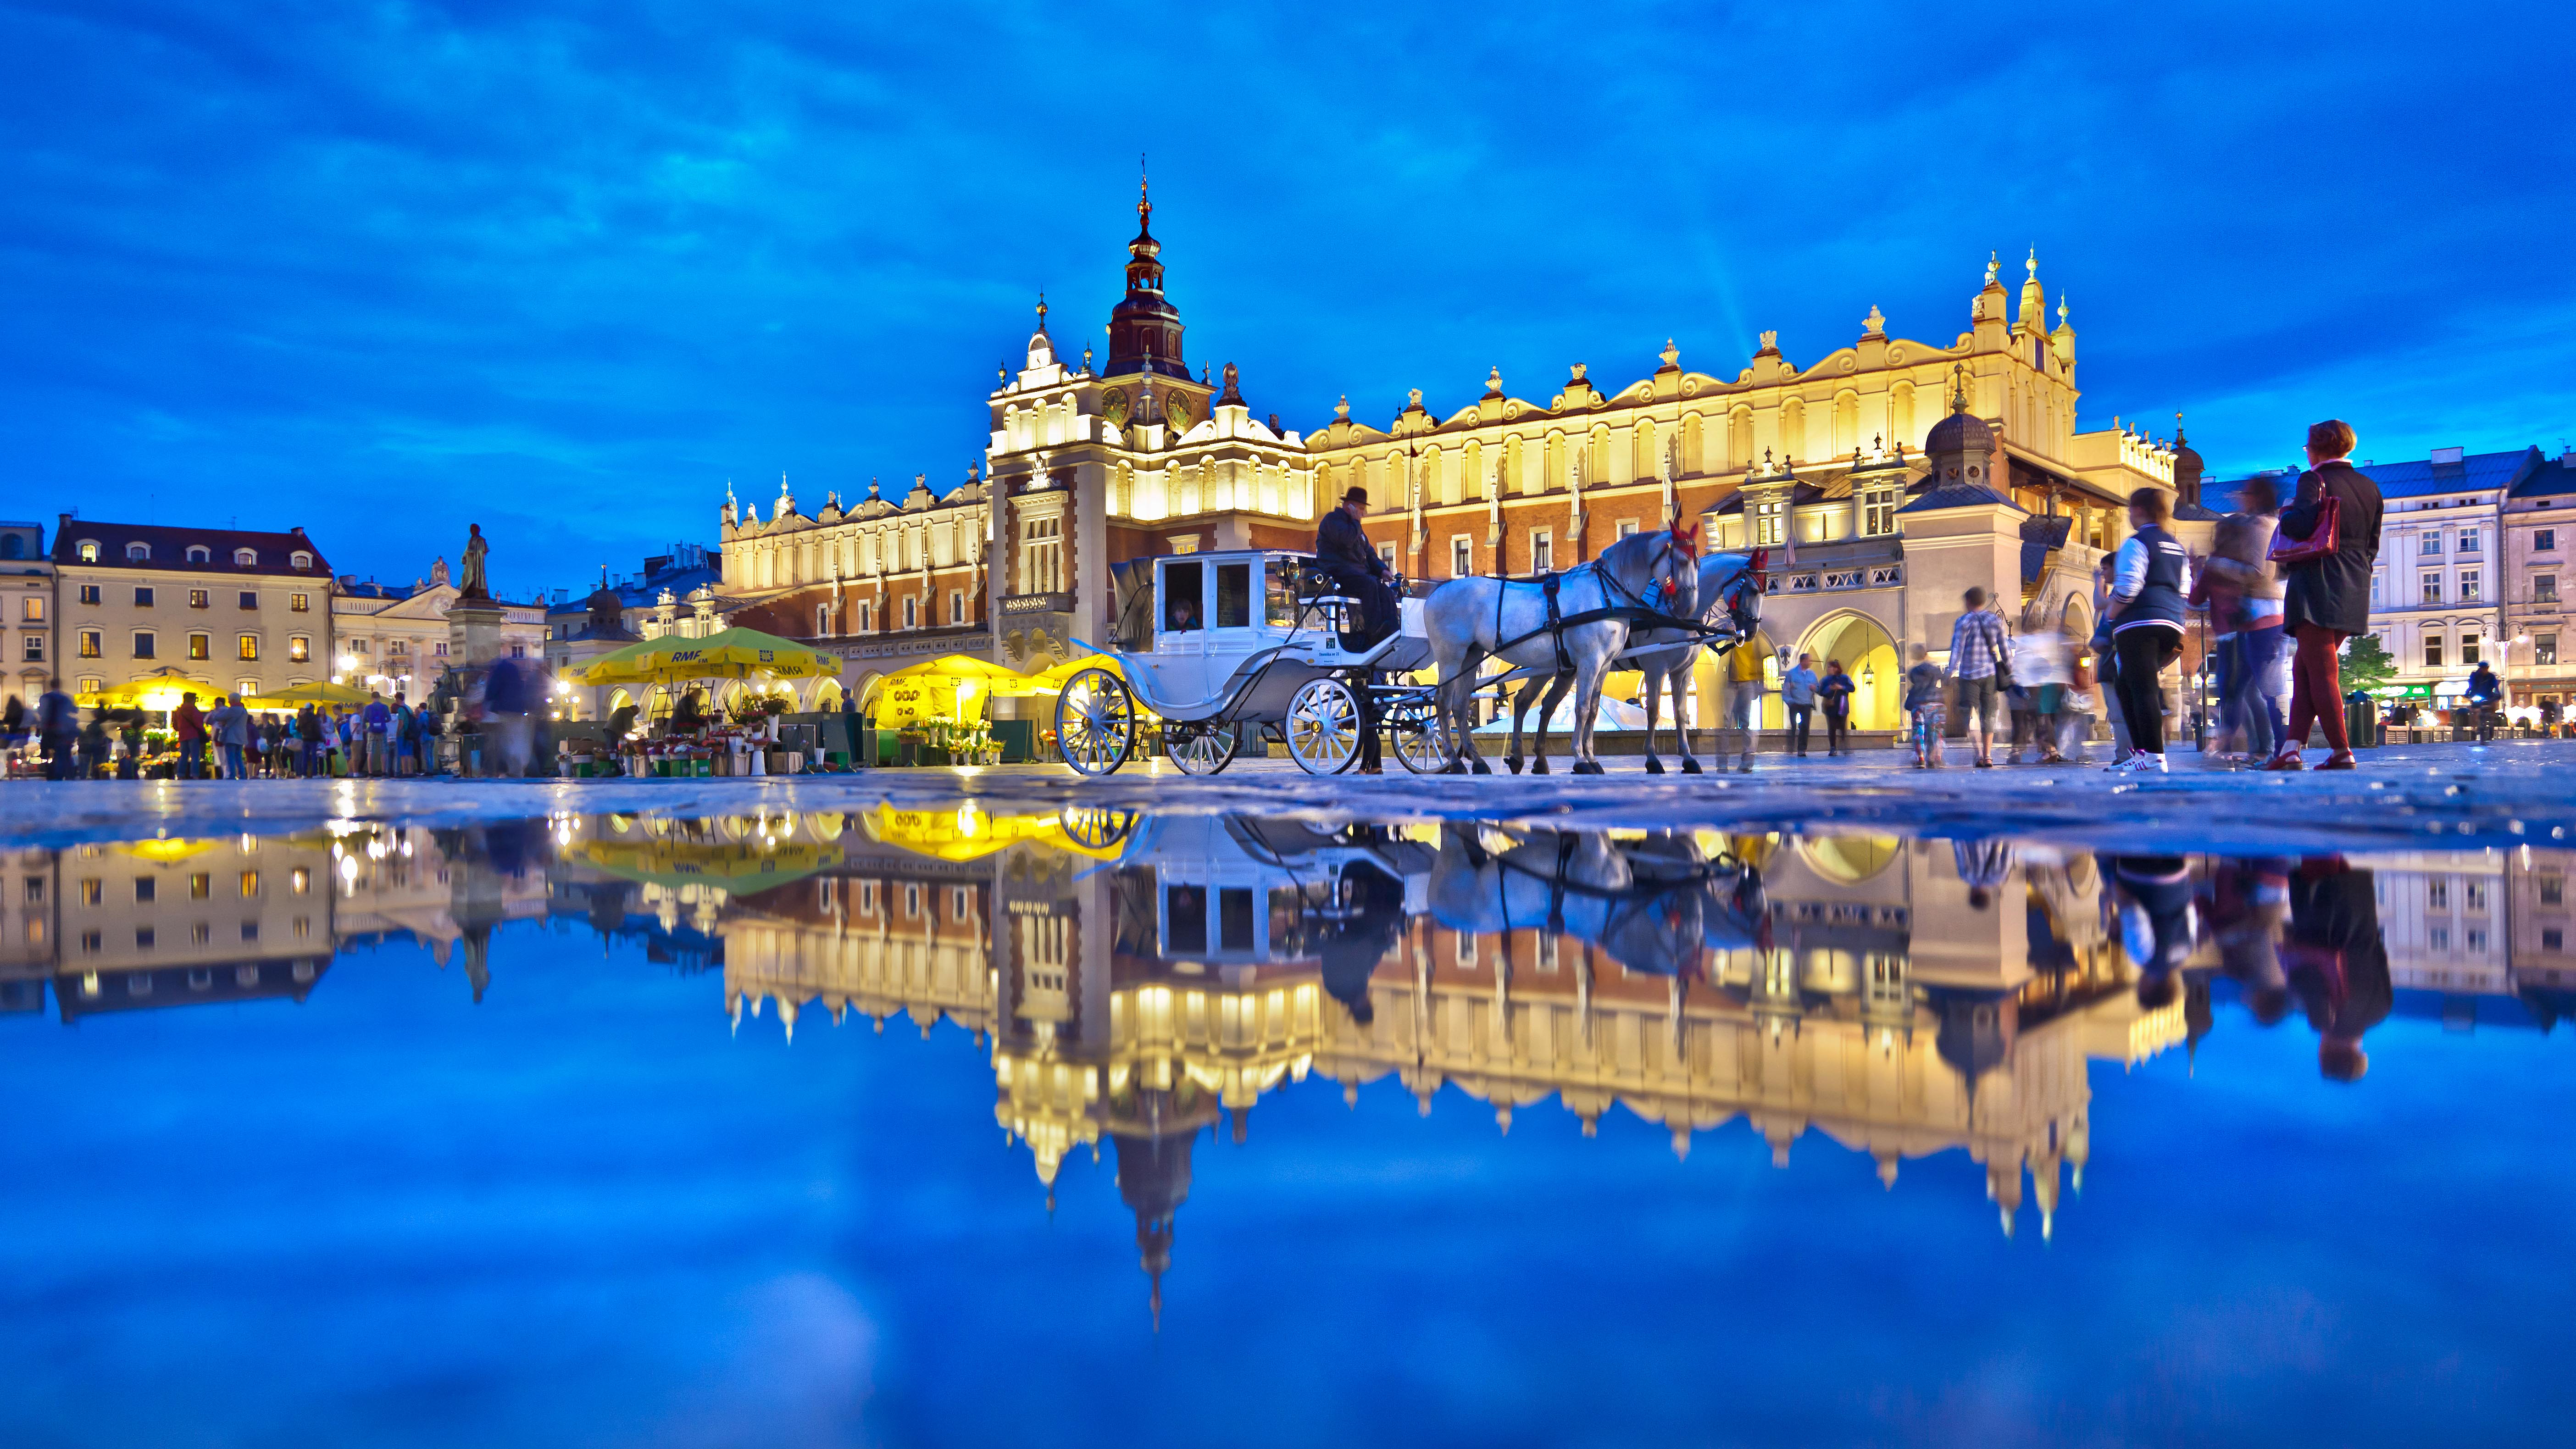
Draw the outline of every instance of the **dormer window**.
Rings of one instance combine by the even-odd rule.
[[[313,556],[308,552],[299,550],[292,553],[290,557],[291,566],[298,570],[306,570],[312,566]]]
[[[255,550],[248,548],[241,548],[234,551],[233,560],[236,566],[247,567],[256,567],[258,560],[258,556]]]
[[[77,547],[77,556],[80,562],[94,564],[100,561],[100,544],[93,540],[82,540]]]
[[[186,551],[186,560],[192,563],[211,562],[211,549],[203,545],[191,545]]]
[[[131,542],[126,547],[125,554],[129,562],[140,562],[150,560],[150,545],[139,542]]]

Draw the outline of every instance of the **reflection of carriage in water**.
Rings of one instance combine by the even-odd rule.
[[[1760,612],[1761,555],[1697,556],[1694,532],[1632,534],[1574,570],[1533,579],[1460,578],[1445,582],[1428,600],[1403,599],[1396,632],[1370,643],[1353,636],[1363,611],[1310,556],[1272,550],[1161,557],[1123,567],[1119,579],[1119,648],[1105,650],[1120,666],[1084,669],[1067,682],[1055,707],[1058,751],[1080,774],[1105,776],[1129,760],[1139,735],[1139,706],[1161,720],[1165,752],[1187,774],[1215,774],[1253,742],[1275,737],[1309,774],[1341,774],[1361,757],[1362,732],[1374,716],[1399,762],[1416,773],[1486,770],[1468,738],[1471,697],[1520,687],[1521,711],[1546,687],[1548,708],[1569,685],[1577,694],[1576,769],[1593,771],[1590,724],[1607,670],[1620,666],[1644,671],[1649,683],[1649,769],[1657,688],[1671,683],[1678,731],[1680,679],[1700,647],[1725,648],[1748,636]],[[1405,677],[1436,664],[1442,682],[1426,685]]]
[[[1378,674],[1417,671],[1431,659],[1419,601],[1404,600],[1397,632],[1356,648],[1359,602],[1339,593],[1311,556],[1277,551],[1235,551],[1142,560],[1120,574],[1118,648],[1105,650],[1121,668],[1094,667],[1073,675],[1057,699],[1058,752],[1079,773],[1105,776],[1128,761],[1139,734],[1139,706],[1160,719],[1165,750],[1178,768],[1193,775],[1216,774],[1252,743],[1275,737],[1309,774],[1339,774],[1359,759],[1364,703],[1379,717],[1399,761],[1416,772],[1445,769],[1454,752],[1437,719],[1431,686],[1380,682]]]
[[[1378,827],[1335,825],[1288,817],[1124,816],[1118,851],[1117,936],[1120,953],[1192,973],[1315,963],[1328,993],[1367,1021],[1369,979],[1413,918],[1427,915],[1443,928],[1482,936],[1526,931],[1597,948],[1609,961],[1638,974],[1709,980],[1713,956],[1768,945],[1768,910],[1758,868],[1729,853],[1706,853],[1688,831],[1624,835],[1592,830],[1525,829],[1473,823],[1444,824],[1437,848]]]

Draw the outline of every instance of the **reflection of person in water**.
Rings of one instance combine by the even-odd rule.
[[[2393,990],[2377,915],[2373,872],[2351,869],[2339,856],[2304,860],[2289,880],[2289,981],[2321,1035],[2319,1058],[2321,1074],[2335,1080],[2356,1081],[2366,1074],[2369,1060],[2361,1045],[2364,1033],[2390,1014]]]
[[[2275,858],[2222,861],[2212,873],[2208,886],[2207,916],[2220,953],[2221,970],[2238,983],[2250,1012],[2259,1025],[2274,1026],[2287,1015],[2291,998],[2279,949],[2288,915],[2290,861]]]
[[[1996,892],[2007,882],[2014,863],[2014,852],[2011,844],[1999,837],[1979,840],[1959,839],[1953,841],[1954,863],[1962,880],[1968,887],[1969,904],[1980,911],[1989,908]]]
[[[2180,995],[2176,977],[2192,948],[2194,931],[2193,884],[2186,860],[2173,856],[2115,856],[2105,860],[2105,874],[2113,885],[2124,949],[2142,973],[2136,991],[2141,1006],[2152,1010],[2170,1004]]]
[[[1317,931],[1323,983],[1328,993],[1346,1006],[1355,1022],[1365,1027],[1374,1020],[1368,985],[1375,968],[1399,938],[1405,921],[1403,882],[1368,866],[1355,864],[1341,873],[1332,919]]]

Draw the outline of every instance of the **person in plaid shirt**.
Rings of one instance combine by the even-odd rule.
[[[1985,589],[1971,586],[1963,595],[1965,610],[1954,625],[1949,652],[1948,671],[1956,682],[1959,706],[1974,747],[1976,768],[1994,768],[1991,756],[1999,686],[1998,672],[2008,656],[2009,638],[2002,616],[1988,609]]]

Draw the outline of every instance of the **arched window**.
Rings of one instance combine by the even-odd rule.
[[[211,561],[211,549],[203,545],[191,545],[186,549],[185,554],[186,561],[194,563]]]
[[[299,550],[292,553],[290,557],[291,566],[296,569],[301,570],[309,569],[312,565],[313,557],[309,552]]]
[[[258,562],[258,556],[256,550],[248,548],[240,548],[234,552],[233,561],[237,566],[246,567],[255,567]]]
[[[125,550],[127,559],[131,562],[148,561],[150,557],[150,548],[148,544],[137,542],[132,542],[127,545]]]
[[[80,561],[86,563],[97,563],[100,558],[100,544],[94,540],[82,540],[77,547],[77,555]]]

